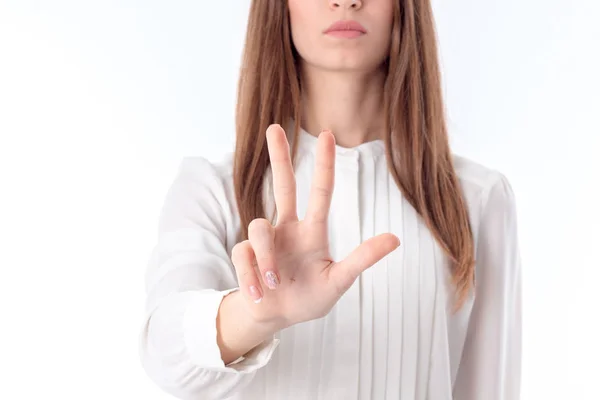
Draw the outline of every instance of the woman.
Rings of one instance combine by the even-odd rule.
[[[450,153],[444,120],[433,18],[429,0],[287,0],[253,0],[251,7],[239,90],[235,155],[216,165],[199,158],[186,159],[167,196],[161,218],[159,239],[148,273],[147,317],[142,336],[142,362],[148,374],[163,389],[181,399],[426,399],[495,400],[520,398],[520,265],[517,240],[514,195],[504,175]]]

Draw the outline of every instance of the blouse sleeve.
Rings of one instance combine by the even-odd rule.
[[[521,356],[521,264],[517,233],[517,220],[515,200],[513,190],[505,177],[502,174],[488,192],[481,215],[476,254],[475,297],[462,357],[454,388],[454,400],[515,400],[520,398]]]
[[[226,245],[228,238],[232,240],[231,198],[227,194],[222,180],[214,166],[204,159],[185,159],[167,194],[160,217],[158,241],[155,247],[147,270],[146,281],[146,312],[140,339],[141,362],[148,376],[162,389],[180,399],[223,399],[241,390],[253,379],[257,370],[268,362],[277,344],[275,339],[266,341],[232,364],[224,365],[217,342],[216,317],[223,297],[237,288],[235,273]]]

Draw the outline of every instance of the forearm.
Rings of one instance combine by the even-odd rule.
[[[263,345],[255,347],[245,360],[235,364],[228,368],[223,365],[216,339],[216,319],[223,297],[219,291],[208,290],[189,291],[169,296],[163,299],[158,306],[151,306],[152,312],[148,314],[141,337],[141,349],[142,365],[151,379],[164,390],[180,399],[224,399],[241,390],[253,380],[257,369],[261,368],[268,362],[277,343],[276,341],[265,341]]]
[[[226,365],[236,360],[250,351],[261,343],[271,338],[280,328],[275,324],[270,324],[258,323],[251,318],[250,314],[246,309],[247,306],[240,291],[235,291],[224,297],[220,306],[217,317],[217,341],[221,354],[222,360]]]

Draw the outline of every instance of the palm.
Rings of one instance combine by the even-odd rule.
[[[271,126],[267,133],[269,153],[273,175],[274,194],[277,211],[277,221],[274,227],[265,220],[253,220],[249,227],[249,239],[263,283],[264,302],[251,308],[251,312],[262,320],[282,319],[284,326],[324,316],[350,286],[361,272],[375,263],[397,247],[400,241],[392,234],[384,234],[367,240],[341,262],[333,262],[329,252],[327,220],[334,186],[335,144],[333,135],[327,131],[319,136],[315,170],[306,217],[300,222],[296,212],[296,184],[285,132],[278,126]],[[267,280],[263,279],[268,271],[276,271],[279,282],[275,290],[266,288]]]
[[[286,315],[302,314],[293,319],[307,320],[312,313],[323,314],[328,310],[330,303],[336,296],[334,287],[330,285],[327,272],[333,262],[329,252],[326,225],[313,223],[306,221],[301,221],[275,227],[275,256],[277,265],[282,266],[281,271],[282,285],[285,285],[285,290],[277,290],[272,293],[278,299],[277,304]],[[298,308],[299,299],[304,304],[304,308]],[[331,299],[327,302],[323,302],[323,297]]]

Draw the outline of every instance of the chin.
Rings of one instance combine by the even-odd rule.
[[[330,71],[347,72],[351,72],[370,73],[375,71],[383,65],[383,61],[379,62],[379,60],[367,60],[364,58],[359,59],[348,59],[325,62],[314,65],[318,68]]]

